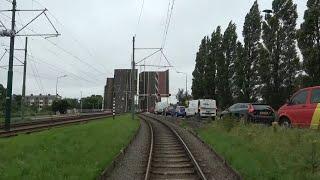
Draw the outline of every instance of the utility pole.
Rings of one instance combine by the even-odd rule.
[[[13,76],[13,65],[15,40],[15,36],[40,36],[48,38],[52,37],[56,37],[60,35],[57,30],[52,23],[52,22],[49,18],[46,13],[47,9],[39,10],[40,9],[34,10],[28,10],[16,9],[16,0],[12,0],[12,9],[8,10],[1,10],[1,12],[8,11],[8,12],[12,11],[11,29],[9,31],[8,29],[0,31],[0,36],[2,37],[3,36],[10,37],[10,41],[9,62],[8,72],[7,85],[7,89],[5,111],[5,124],[4,129],[8,131],[9,129],[10,131],[11,115],[12,96]],[[46,18],[56,33],[43,34],[33,33],[29,34],[29,33],[18,34],[35,20],[43,14],[47,17]],[[25,12],[33,12],[40,11],[40,13],[29,22],[20,29],[16,31],[15,28],[15,21],[16,11]]]
[[[80,113],[82,113],[82,100],[83,102],[82,97],[82,91],[80,91],[81,93],[80,106]]]
[[[58,76],[56,80],[56,98],[58,98],[58,83],[59,79],[67,77],[67,75],[62,75],[64,76]]]
[[[10,129],[11,114],[12,94],[13,75],[13,64],[14,52],[15,34],[15,23],[16,5],[16,0],[13,0],[12,3],[12,20],[11,24],[10,43],[9,64],[8,73],[7,87],[6,104],[5,123],[5,130],[9,131]]]
[[[26,37],[25,40],[25,53],[24,66],[23,79],[22,94],[21,109],[21,118],[24,119],[24,113],[25,99],[26,83],[26,78],[27,62],[27,51],[28,41],[28,37]]]
[[[131,94],[132,104],[131,108],[132,114],[132,120],[134,120],[135,110],[135,106],[134,91],[134,87],[135,71],[134,73],[135,69],[135,36],[133,36],[133,48],[132,63],[131,78]]]

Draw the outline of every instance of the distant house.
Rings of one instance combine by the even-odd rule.
[[[35,106],[39,108],[40,110],[45,107],[52,106],[53,101],[56,99],[61,99],[61,96],[57,95],[49,95],[51,94],[46,95],[38,94],[40,95],[35,95],[31,94],[31,95],[25,97],[26,104],[30,106]]]

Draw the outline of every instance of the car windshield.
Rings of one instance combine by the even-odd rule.
[[[271,109],[271,107],[267,105],[257,105],[253,104],[254,109],[256,110],[260,110]]]

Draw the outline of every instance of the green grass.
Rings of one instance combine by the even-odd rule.
[[[111,163],[113,159],[119,152],[130,140],[138,128],[139,122],[130,120],[130,115],[125,115],[112,120],[112,118],[102,121],[97,121],[82,125],[77,125],[52,129],[52,130],[26,135],[20,135],[16,137],[5,139],[0,139],[0,179],[77,179],[94,179],[102,172],[105,167]]]
[[[301,179],[320,179],[320,138],[320,132],[318,131],[306,129],[284,129],[278,126],[272,127],[267,127],[260,125],[233,123],[228,122],[228,120],[220,120],[212,123],[206,127],[197,130],[201,138],[210,145],[229,162],[231,166],[237,170],[241,174],[244,179]]]

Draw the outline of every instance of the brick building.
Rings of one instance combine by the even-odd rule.
[[[160,102],[161,101],[161,97],[168,97],[169,93],[169,70],[165,71],[149,71],[141,72],[139,75],[139,108],[145,111],[147,110],[151,111],[154,109],[156,102]]]
[[[112,109],[113,107],[113,90],[114,78],[107,78],[107,80],[104,92],[104,109]]]
[[[115,69],[114,72],[114,78],[109,78],[107,79],[107,83],[105,87],[104,98],[105,96],[105,108],[108,109],[112,109],[113,103],[113,98],[115,98],[115,107],[116,113],[130,112],[131,108],[132,99],[131,96],[131,87],[132,87],[135,95],[137,94],[137,75],[138,71],[137,68],[134,72],[134,81],[133,88],[131,85],[131,80],[132,70],[130,69]]]

